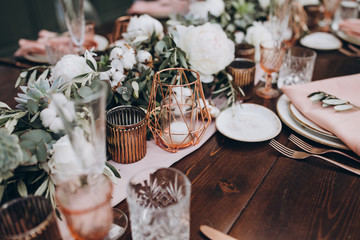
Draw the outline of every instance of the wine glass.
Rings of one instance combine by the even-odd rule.
[[[270,30],[272,37],[272,39],[276,40],[281,41],[283,40],[288,30],[290,17],[292,2],[291,0],[271,0],[270,2],[269,13],[269,22]]]
[[[279,71],[282,64],[285,53],[286,47],[285,49],[285,44],[280,41],[274,40],[268,40],[260,43],[260,52],[261,56],[260,61],[261,67],[266,73],[266,79],[265,86],[261,87],[256,90],[256,94],[261,97],[267,99],[276,98],[279,94],[279,90],[271,88],[272,78],[272,73]]]
[[[83,51],[83,46],[85,35],[85,28],[84,5],[84,0],[60,0],[60,1],[64,15],[66,25],[69,31],[72,40],[76,47],[76,52],[78,53],[82,53]]]
[[[83,239],[90,240],[105,240],[117,239],[125,232],[128,222],[126,215],[118,209],[112,209],[111,204],[112,184],[108,178],[101,174],[97,174],[93,175],[80,175],[58,184],[55,195],[57,203],[67,224],[71,234],[74,238],[79,240]]]
[[[327,32],[331,29],[330,28],[334,14],[338,7],[341,1],[342,0],[323,0],[324,14],[324,18],[322,22],[322,25],[321,30]]]

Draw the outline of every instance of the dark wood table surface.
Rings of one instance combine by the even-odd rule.
[[[190,240],[207,239],[199,230],[200,225],[206,224],[240,239],[360,239],[360,177],[312,157],[302,161],[290,159],[279,154],[268,145],[269,141],[254,143],[239,142],[230,139],[217,132],[200,148],[172,166],[187,174],[192,184],[191,205],[191,227]],[[313,78],[315,80],[338,76],[360,73],[360,58],[348,58],[337,51],[318,52]],[[13,87],[20,72],[18,68],[0,64],[0,99],[13,107],[17,104],[13,99],[17,92]],[[292,148],[296,147],[288,141],[288,137],[293,131],[283,124],[281,133],[275,139]],[[259,104],[269,108],[275,112],[277,99],[271,100],[266,100],[254,97],[250,102]],[[115,206],[129,215],[126,200]],[[122,239],[131,239],[130,226]],[[341,160],[340,155],[328,154],[332,158]],[[315,145],[319,145],[304,138],[303,139]]]

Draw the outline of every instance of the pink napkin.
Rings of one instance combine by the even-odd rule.
[[[346,20],[342,20],[339,24],[339,29],[345,33],[346,34],[352,37],[360,39],[360,19],[344,19]]]
[[[18,40],[19,48],[14,54],[16,56],[32,55],[33,54],[45,55],[46,53],[45,46],[50,44],[51,45],[56,45],[68,43],[71,39],[69,34],[65,33],[60,35],[58,33],[52,32],[45,30],[41,30],[38,34],[38,40],[32,40],[22,39]],[[90,49],[93,47],[97,48],[97,43],[94,39],[94,34],[86,34],[85,37],[84,44],[83,44],[86,49]]]
[[[360,106],[360,74],[355,74],[353,75],[339,77],[313,82],[301,85],[284,86],[282,90],[298,110],[305,116],[312,121],[335,135],[340,139],[352,150],[357,154],[360,155],[360,109],[355,109],[339,112],[335,111],[332,107],[323,108],[320,103],[314,103],[306,97],[311,93],[317,91],[322,91],[333,95],[340,99],[349,101],[355,105]]]

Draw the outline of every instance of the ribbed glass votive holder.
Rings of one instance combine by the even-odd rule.
[[[40,196],[28,196],[30,197],[18,198],[16,199],[4,204],[0,210],[0,239],[17,240],[42,240],[53,239],[55,240],[62,239],[58,228],[55,211],[53,209],[50,200]]]
[[[108,151],[115,162],[127,164],[128,163],[133,163],[142,159],[146,153],[146,129],[145,112],[138,107],[130,106],[118,106],[108,111],[106,117],[107,145]]]

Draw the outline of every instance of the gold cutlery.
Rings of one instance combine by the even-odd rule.
[[[323,148],[315,147],[305,142],[296,136],[292,134],[289,136],[289,140],[299,147],[300,148],[309,153],[316,154],[323,154],[331,152],[340,154],[349,158],[355,161],[360,162],[360,160],[352,156],[340,151],[336,150]]]
[[[348,46],[350,50],[348,50],[344,48],[343,47],[339,49],[340,52],[347,56],[352,57],[360,57],[360,49],[359,49],[351,44],[348,44]]]
[[[205,225],[201,225],[200,227],[200,231],[207,237],[212,240],[237,240],[237,239],[232,237],[227,234],[224,233],[209,226]]]
[[[317,154],[312,154],[300,151],[296,151],[285,146],[280,143],[274,139],[272,139],[269,144],[271,146],[278,151],[284,155],[290,158],[297,159],[304,159],[310,157],[316,157],[324,160],[337,166],[349,171],[358,175],[360,175],[360,169],[359,169],[349,166],[343,164]]]

